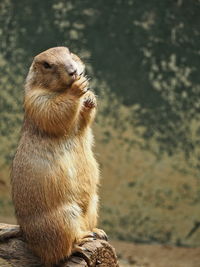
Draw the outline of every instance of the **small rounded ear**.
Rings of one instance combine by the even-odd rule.
[[[71,53],[68,47],[65,47],[68,53]]]

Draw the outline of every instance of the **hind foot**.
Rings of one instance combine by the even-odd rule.
[[[94,228],[93,231],[95,237],[99,239],[106,240],[107,241],[108,240],[108,236],[107,235],[104,231],[104,230],[96,228]]]
[[[83,232],[83,234],[76,240],[75,244],[79,246],[82,246],[84,243],[89,242],[90,242],[96,239],[96,237],[95,233],[90,231],[85,231],[87,232]]]

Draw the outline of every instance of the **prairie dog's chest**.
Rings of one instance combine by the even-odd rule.
[[[90,144],[81,140],[74,139],[69,139],[64,142],[59,144],[59,145],[55,151],[56,155],[55,156],[57,159],[57,166],[62,169],[66,171],[67,175],[72,178],[76,176],[81,172],[90,171],[87,169],[92,168],[92,163],[94,159],[93,156]]]
[[[94,157],[92,152],[91,145],[80,141],[75,140],[75,143],[71,144],[67,142],[62,144],[63,145],[59,153],[60,156],[58,161],[57,166],[59,173],[58,177],[63,177],[68,187],[71,191],[75,193],[76,196],[85,196],[89,192],[96,192],[96,186],[98,183],[99,178],[99,174],[98,165]]]

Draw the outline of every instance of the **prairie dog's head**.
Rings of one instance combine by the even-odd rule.
[[[79,76],[84,74],[85,66],[78,56],[70,52],[70,50],[66,47],[55,47],[47,50],[37,55],[34,59],[29,71],[26,81],[26,89],[29,90],[34,87],[38,87],[54,91],[60,91],[65,89],[70,86],[75,79]]]

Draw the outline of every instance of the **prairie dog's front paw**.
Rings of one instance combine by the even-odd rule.
[[[69,89],[71,94],[75,95],[76,96],[80,97],[85,94],[88,90],[89,82],[88,84],[88,79],[84,77],[80,77],[80,78],[74,81]]]
[[[85,95],[84,98],[84,102],[83,100],[84,107],[91,109],[96,107],[97,105],[96,97],[95,96],[93,92],[92,91],[88,91]]]

